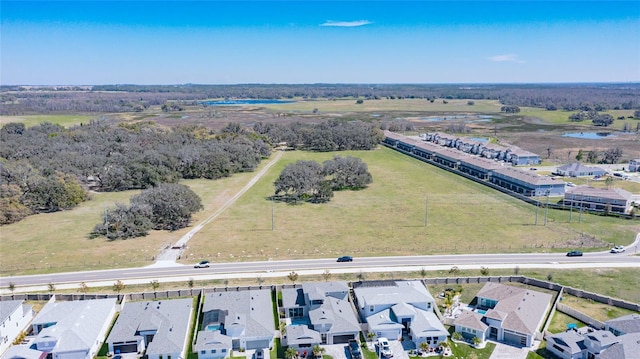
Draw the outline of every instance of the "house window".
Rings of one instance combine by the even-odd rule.
[[[203,355],[207,354],[206,353],[206,350],[201,350],[200,354],[201,353]]]
[[[227,350],[224,348],[220,351],[223,353],[226,353]]]
[[[374,306],[370,306],[370,312],[373,312],[375,308]]]
[[[216,352],[215,348],[214,350],[213,348],[211,351],[212,354],[215,354]]]

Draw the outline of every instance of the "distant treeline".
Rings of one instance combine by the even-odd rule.
[[[88,87],[38,87],[0,86],[0,115],[17,115],[51,113],[90,112],[129,112],[142,111],[149,106],[161,105],[171,101],[194,105],[201,100],[215,98],[249,98],[272,99],[300,98],[307,99],[331,98],[394,99],[416,98],[425,100],[442,99],[499,100],[503,105],[537,107],[549,110],[577,110],[582,108],[617,109],[640,109],[640,83],[625,83],[621,84],[512,84],[437,85],[405,84],[315,84],[281,85],[250,84],[238,85],[104,85]]]
[[[238,172],[253,171],[262,159],[270,155],[272,145],[285,141],[292,141],[290,147],[320,151],[362,149],[372,149],[379,143],[382,133],[375,125],[357,122],[308,124],[292,124],[272,127],[259,125],[256,130],[230,124],[218,132],[197,126],[179,126],[171,129],[155,125],[151,122],[130,124],[122,123],[118,124],[103,120],[95,120],[86,125],[67,128],[47,122],[27,129],[23,123],[9,123],[0,128],[0,224],[12,223],[34,213],[57,211],[72,208],[88,198],[87,191],[115,191],[150,188],[165,183],[174,183],[181,179],[197,178],[218,179]]]

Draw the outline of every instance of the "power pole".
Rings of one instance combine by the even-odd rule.
[[[536,227],[538,223],[538,214],[540,203],[540,201],[538,200],[536,200],[536,206],[535,219],[535,223]]]
[[[105,220],[106,234],[106,238],[109,239],[109,231],[108,214],[108,210],[105,206]]]
[[[572,223],[572,212],[574,200],[574,194],[572,193],[570,205],[570,214],[569,223]]]
[[[274,201],[272,198],[271,203],[271,217],[272,231],[276,230],[275,229],[274,214]]]
[[[425,222],[424,226],[426,227],[428,224],[428,195],[426,196],[425,211]]]
[[[549,198],[550,192],[548,189],[546,194],[547,196],[546,200],[545,213],[544,225],[546,226],[547,224],[548,210],[549,202]]]
[[[579,219],[579,223],[581,223],[582,212],[583,210],[583,193],[581,193],[580,196],[580,206]]]

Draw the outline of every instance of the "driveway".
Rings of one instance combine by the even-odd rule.
[[[529,350],[528,348],[520,348],[512,346],[497,342],[491,341],[497,345],[489,359],[526,359],[528,354]]]
[[[351,359],[350,355],[348,353],[348,349],[346,344],[334,344],[330,345],[322,345],[322,347],[326,349],[325,354],[331,356],[335,359]]]

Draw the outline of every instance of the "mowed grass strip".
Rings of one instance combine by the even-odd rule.
[[[348,254],[357,256],[462,253],[485,253],[547,251],[566,251],[565,241],[575,238],[583,233],[592,235],[605,242],[619,242],[630,243],[640,227],[639,223],[612,218],[583,214],[579,224],[577,212],[573,214],[573,223],[569,223],[569,211],[549,210],[548,223],[544,226],[544,209],[538,211],[538,226],[535,226],[535,207],[389,149],[381,148],[373,151],[343,152],[341,156],[349,155],[361,158],[367,164],[374,181],[364,190],[336,192],[330,203],[290,205],[266,200],[274,193],[273,183],[285,165],[300,160],[313,160],[322,162],[333,157],[336,153],[287,152],[276,166],[230,208],[193,237],[183,258],[184,262],[204,258],[220,261],[255,260],[320,257],[331,257]],[[425,215],[428,210],[428,225],[425,227]],[[272,207],[274,227],[272,231]]]

